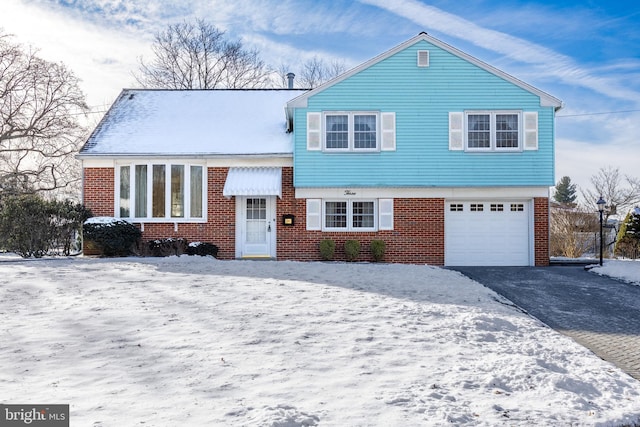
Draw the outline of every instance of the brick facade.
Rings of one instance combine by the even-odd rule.
[[[85,168],[83,171],[83,204],[90,209],[94,216],[114,216],[114,189],[115,183],[114,168]]]
[[[319,241],[331,237],[336,243],[336,260],[344,260],[344,241],[351,239],[358,240],[361,245],[360,261],[368,261],[372,259],[369,247],[371,240],[380,239],[386,243],[385,262],[444,265],[444,225],[445,203],[444,198],[426,198],[394,199],[394,230],[374,232],[326,232],[306,230],[306,200],[295,198],[292,167],[283,167],[282,172],[282,198],[277,200],[276,212],[277,230],[277,257],[281,260],[311,261],[320,259]],[[223,259],[235,259],[235,198],[226,198],[222,194],[229,168],[208,168],[207,223],[144,223],[143,234],[145,239],[176,237],[184,238],[190,241],[202,241],[216,244],[219,248],[218,258]],[[114,170],[110,168],[84,168],[84,203],[95,215],[110,216],[114,215]],[[549,210],[547,198],[534,198],[535,266],[549,266]],[[295,214],[294,226],[282,226],[281,219],[284,214]]]
[[[535,266],[548,266],[550,262],[549,243],[549,235],[550,231],[549,226],[549,198],[534,198],[534,250]]]

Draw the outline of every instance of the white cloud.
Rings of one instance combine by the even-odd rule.
[[[640,114],[636,113],[632,115],[626,114],[620,117],[614,115],[592,116],[580,117],[574,126],[578,127],[587,125],[600,127],[605,135],[609,135],[605,139],[595,142],[583,139],[563,138],[556,138],[556,181],[563,176],[568,176],[583,189],[590,188],[590,178],[597,173],[600,168],[612,166],[619,169],[623,175],[639,178],[638,159],[640,159],[640,146],[637,142],[637,136],[640,131]]]
[[[640,93],[626,86],[620,85],[618,80],[596,75],[576,62],[571,58],[539,45],[501,32],[485,28],[463,18],[413,0],[399,0],[390,4],[387,0],[359,0],[363,3],[373,5],[408,19],[425,27],[464,40],[484,49],[498,53],[512,60],[537,67],[536,74],[541,78],[556,78],[569,85],[577,85],[597,92],[606,96],[633,102],[640,105]]]
[[[133,33],[130,29],[112,30],[81,19],[76,15],[17,1],[3,3],[0,15],[8,14],[12,19],[0,22],[6,32],[15,35],[15,41],[39,50],[39,56],[50,61],[61,62],[67,66],[82,80],[81,87],[86,94],[90,105],[110,104],[122,88],[134,85],[134,79],[131,73],[136,67],[137,57],[149,50],[149,42],[142,33]]]

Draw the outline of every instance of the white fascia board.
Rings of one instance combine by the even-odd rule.
[[[76,156],[76,158],[80,159],[83,168],[113,168],[116,162],[115,159],[109,158],[96,158]]]
[[[280,158],[268,157],[270,158],[244,157],[239,158],[211,158],[207,159],[206,164],[209,167],[293,167],[293,159],[284,157]]]
[[[556,111],[562,108],[563,104],[561,100],[503,71],[448,44],[424,33],[424,39],[429,42],[489,72],[520,87],[525,90],[534,94],[540,97],[540,105],[543,107],[554,107]]]
[[[76,156],[82,163],[83,167],[114,167],[118,164],[137,162],[157,162],[161,163],[178,162],[189,162],[206,164],[209,167],[293,167],[293,159],[291,155],[274,156],[270,155],[236,156],[213,156],[191,155],[138,155],[136,156],[128,155],[107,157],[101,156]]]
[[[426,198],[463,199],[473,200],[478,199],[493,199],[497,200],[530,199],[536,197],[549,198],[549,187],[482,187],[478,188],[466,187],[398,187],[364,188],[338,187],[334,188],[295,188],[295,198],[305,199],[312,198],[338,198],[361,199],[389,198],[396,199]]]
[[[383,53],[330,80],[311,90],[293,99],[287,103],[287,108],[306,108],[308,98],[342,81],[379,62],[423,39],[426,34],[422,33]]]
[[[420,34],[393,48],[354,68],[327,82],[293,99],[287,103],[287,108],[306,108],[307,104],[308,98],[391,56],[420,41],[426,41],[487,71],[524,89],[525,90],[534,94],[540,98],[540,105],[543,107],[554,107],[556,111],[563,107],[562,101],[545,92],[530,85],[505,72],[498,69],[460,50],[425,33]]]

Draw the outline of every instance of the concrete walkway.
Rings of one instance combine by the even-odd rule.
[[[530,314],[561,333],[565,334],[592,351],[601,358],[612,363],[636,379],[640,380],[640,286],[629,285],[585,271],[581,266],[555,266],[551,267],[458,267],[452,268],[479,282],[510,300]]]

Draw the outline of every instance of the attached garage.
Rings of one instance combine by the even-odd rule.
[[[449,200],[445,201],[445,265],[450,266],[527,266],[533,264],[532,249],[532,209],[530,201],[478,200],[474,201]]]

